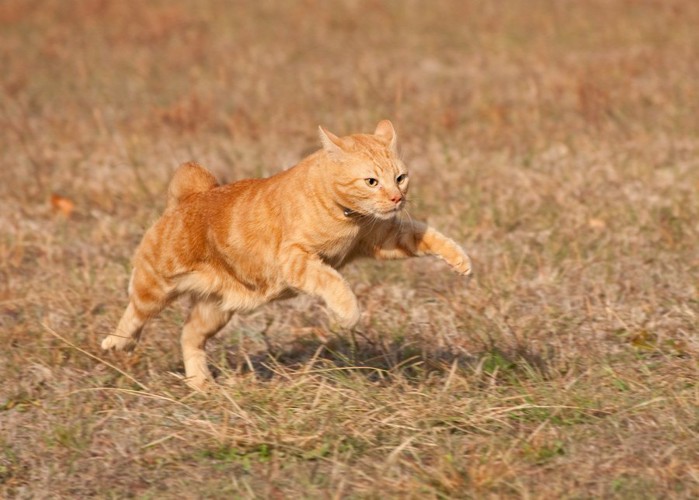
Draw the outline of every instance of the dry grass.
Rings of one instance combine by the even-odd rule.
[[[0,1],[0,156],[0,381],[0,497],[34,498],[413,497],[699,497],[699,335],[699,3],[691,0],[499,1],[186,2],[47,1]],[[355,264],[345,273],[358,292],[365,315],[356,338],[332,338],[322,344],[324,314],[318,301],[307,298],[276,304],[232,321],[210,351],[223,383],[207,397],[190,393],[178,379],[182,366],[176,341],[185,307],[174,307],[149,327],[135,355],[102,357],[97,341],[114,327],[124,305],[129,258],[145,228],[163,208],[166,180],[179,162],[196,158],[228,180],[274,173],[317,146],[315,127],[320,123],[339,133],[370,129],[384,116],[395,122],[413,178],[413,214],[428,219],[470,249],[478,276],[467,288],[437,260]]]

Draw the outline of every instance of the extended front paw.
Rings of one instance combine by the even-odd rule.
[[[465,255],[452,266],[454,271],[459,274],[466,277],[470,277],[472,273],[472,268],[471,259],[466,255]]]

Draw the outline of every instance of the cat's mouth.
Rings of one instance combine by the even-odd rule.
[[[376,209],[364,212],[348,208],[349,207],[342,207],[344,216],[348,218],[357,217],[365,217],[369,216],[374,217],[378,219],[386,220],[391,219],[397,216],[403,209],[403,204],[392,208],[384,210]]]
[[[388,210],[373,210],[369,212],[363,213],[357,210],[352,210],[351,208],[343,207],[342,212],[347,218],[358,217],[366,217],[368,216],[386,220],[391,219],[396,216],[404,207],[398,207],[392,208]]]

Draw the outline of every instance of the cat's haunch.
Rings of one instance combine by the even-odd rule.
[[[177,170],[169,186],[167,208],[158,221],[147,231],[135,253],[129,289],[129,303],[115,331],[103,339],[102,349],[132,350],[136,345],[145,324],[179,295],[187,294],[193,297],[194,305],[184,326],[181,339],[186,376],[189,384],[201,390],[212,377],[206,364],[205,343],[221,329],[236,311],[248,311],[268,302],[304,292],[322,298],[339,326],[353,329],[360,317],[357,299],[337,269],[357,258],[397,259],[431,254],[443,259],[457,272],[466,276],[472,274],[469,256],[453,241],[426,224],[404,216],[409,183],[408,170],[397,154],[397,137],[391,121],[382,120],[373,134],[356,134],[340,138],[320,126],[319,131],[323,147],[293,167],[268,178],[244,180],[221,186],[212,173],[196,163],[186,163]]]

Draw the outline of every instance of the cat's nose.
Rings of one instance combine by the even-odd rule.
[[[396,193],[390,198],[393,203],[398,204],[403,200],[403,197],[401,193]]]

